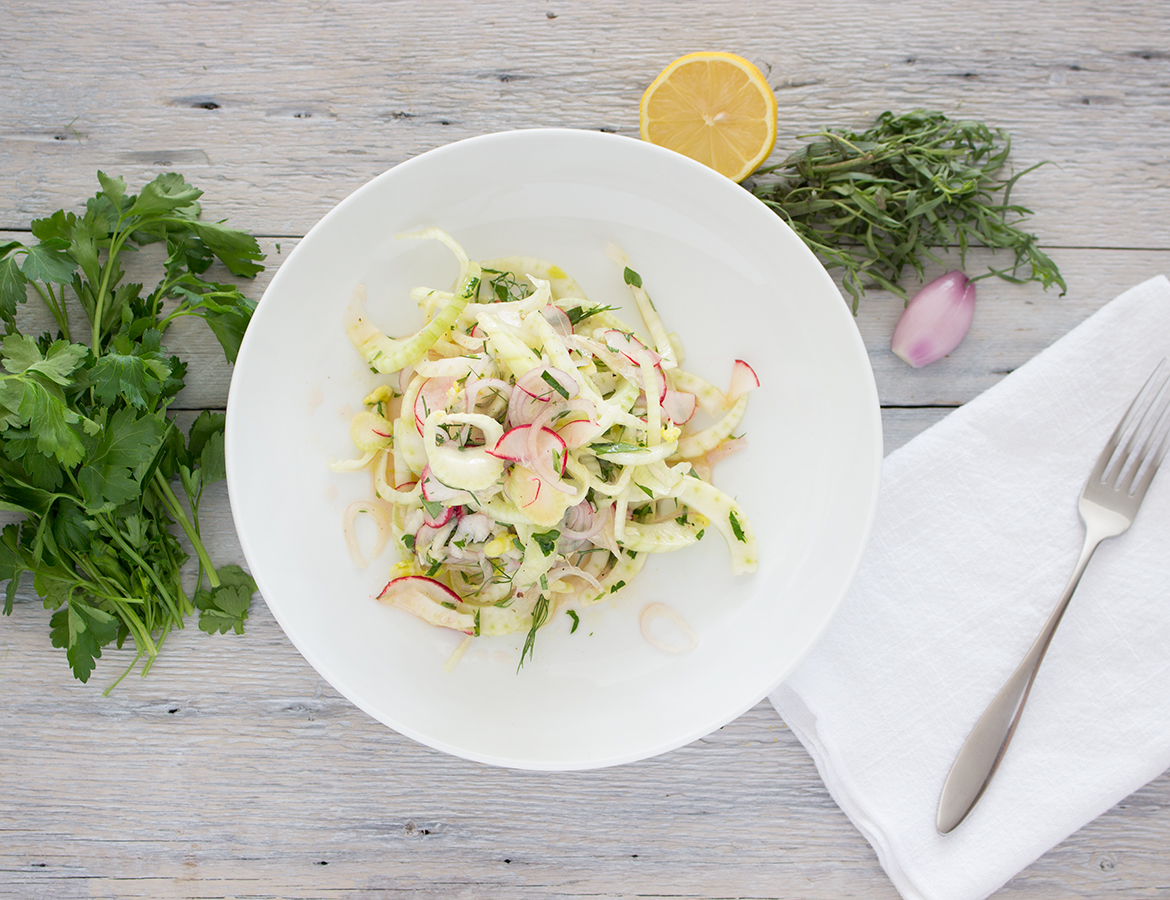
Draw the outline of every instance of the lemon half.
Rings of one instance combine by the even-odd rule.
[[[643,140],[673,150],[705,164],[738,183],[750,174],[771,154],[776,138],[777,106],[775,96],[759,69],[742,57],[725,52],[697,52],[679,58],[666,67],[645,91],[640,103],[640,129]]]

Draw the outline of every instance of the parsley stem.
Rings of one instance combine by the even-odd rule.
[[[100,344],[105,302],[110,279],[116,264],[116,259],[120,249],[132,232],[131,228],[115,234],[110,243],[106,263],[102,271],[102,278],[96,296],[94,313],[91,325],[91,349],[95,358],[101,356],[101,348]]]
[[[71,342],[68,320],[62,303],[58,303],[52,289],[51,283],[46,283],[44,291],[38,281],[31,281],[32,285],[52,314],[59,327],[64,338]]]
[[[119,614],[135,638],[135,643],[138,648],[143,649],[151,656],[157,655],[157,649],[146,627],[132,609],[127,606],[124,600],[116,599],[111,599],[111,603],[115,606]]]
[[[150,579],[154,584],[166,606],[174,617],[179,618],[178,611],[175,606],[174,601],[158,576],[153,567],[146,563],[141,557],[125,540],[116,527],[111,524],[105,516],[97,516],[97,520],[103,529],[135,563],[140,569],[145,571]]]
[[[194,549],[201,563],[206,570],[208,579],[213,590],[221,585],[213,564],[206,550],[201,541],[198,533],[183,509],[177,497],[171,489],[165,478],[157,468],[154,473],[155,486],[162,499],[175,519],[183,529]]]
[[[143,655],[143,651],[139,649],[134,658],[129,665],[116,680],[103,691],[103,696],[108,697],[110,694],[118,685],[134,668]]]

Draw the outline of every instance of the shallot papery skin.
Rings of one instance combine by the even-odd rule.
[[[928,283],[909,301],[894,330],[890,347],[892,352],[913,367],[921,367],[934,362],[950,353],[960,344],[970,327],[973,318],[976,293],[975,285],[960,271],[952,271]]]

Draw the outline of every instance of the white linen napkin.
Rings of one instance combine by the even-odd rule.
[[[1170,766],[1170,470],[1157,475],[1131,529],[1099,547],[1052,642],[1009,750],[980,803],[954,832],[942,837],[934,825],[941,787],[970,729],[1029,648],[1070,577],[1085,535],[1076,509],[1080,491],[1109,435],[1160,358],[1170,355],[1170,282],[1160,276],[1127,291],[1034,359],[886,458],[874,531],[857,579],[824,638],[770,700],[811,754],[834,799],[874,848],[887,874],[906,900],[981,900],[1050,848]]]

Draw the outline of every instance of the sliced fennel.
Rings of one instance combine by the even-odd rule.
[[[373,371],[397,376],[369,393],[350,430],[360,457],[331,464],[337,471],[370,470],[379,511],[374,517],[403,555],[379,599],[431,624],[476,636],[528,633],[520,663],[532,654],[536,632],[562,607],[593,605],[627,586],[652,554],[691,546],[713,527],[729,547],[733,574],[756,571],[757,543],[743,508],[707,481],[714,460],[744,446],[743,438],[731,438],[746,412],[746,391],[759,384],[747,363],[737,360],[728,394],[681,368],[678,337],[669,333],[625,255],[613,248],[650,336],[645,342],[603,306],[590,303],[575,281],[550,262],[524,257],[473,262],[451,236],[434,228],[403,237],[438,239],[454,252],[460,268],[452,291],[418,288],[411,292],[428,318],[422,329],[407,338],[388,338],[365,316],[363,288],[359,288],[344,321],[348,336]],[[697,409],[715,421],[700,429],[691,422]],[[348,544],[356,549],[350,514],[346,522]]]

